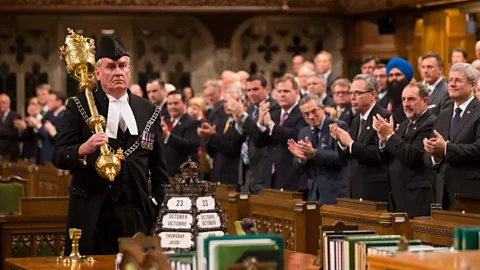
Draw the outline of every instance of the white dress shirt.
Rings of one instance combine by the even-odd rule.
[[[375,102],[366,113],[362,115],[360,113],[360,120],[359,122],[360,124],[362,119],[366,122],[368,118],[368,117],[372,110],[375,105]],[[347,147],[347,146],[343,146],[340,142],[339,140],[338,143],[338,144],[341,149],[341,150],[345,151]],[[352,151],[352,146],[355,141],[355,138],[350,144],[348,147],[350,154]],[[359,126],[359,129],[357,133],[357,135],[359,131],[360,133],[360,128],[364,128]],[[368,130],[368,127],[367,128]]]
[[[443,78],[444,77],[440,77],[436,82],[431,85],[427,83],[425,83],[426,86],[428,90],[429,96],[432,94],[436,87],[440,82]]]
[[[461,109],[460,118],[462,118],[466,110],[466,109],[473,99],[477,97],[474,94],[471,98],[459,106],[455,103],[454,104],[453,112],[451,120],[452,119],[455,117],[455,111],[458,107]],[[431,159],[433,166],[438,165],[441,161],[435,162],[435,161],[432,155],[431,158]],[[445,157],[446,155],[447,146],[449,142],[447,141],[445,145],[444,154]]]

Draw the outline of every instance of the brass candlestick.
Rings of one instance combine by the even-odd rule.
[[[70,228],[69,231],[69,236],[72,241],[72,247],[71,254],[67,257],[59,257],[57,258],[57,262],[62,262],[66,263],[75,262],[91,262],[95,260],[91,257],[85,256],[80,254],[79,249],[79,244],[78,244],[81,237],[82,231],[81,229],[74,228]]]
[[[90,38],[85,38],[81,35],[79,35],[69,28],[68,30],[70,34],[66,37],[65,45],[60,48],[60,59],[65,62],[67,70],[70,76],[79,82],[79,92],[85,92],[91,116],[88,122],[89,128],[96,133],[103,132],[106,125],[106,118],[98,113],[92,91],[96,90],[96,84],[94,80],[95,64],[95,47],[94,40]],[[121,148],[114,154],[108,150],[107,144],[100,145],[100,155],[95,164],[96,170],[101,177],[113,181],[119,173],[121,169],[121,161],[125,158]]]

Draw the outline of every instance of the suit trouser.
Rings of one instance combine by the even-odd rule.
[[[118,238],[123,237],[132,237],[137,232],[148,233],[148,229],[143,224],[146,222],[139,222],[135,219],[140,217],[136,213],[133,202],[129,201],[124,193],[117,202],[107,196],[104,201],[101,207],[94,235],[94,246],[96,255],[103,254],[115,254],[119,252],[118,245]]]
[[[263,188],[263,184],[258,181],[255,180],[253,173],[250,167],[249,166],[242,163],[243,168],[243,183],[240,184],[240,191],[243,192],[249,192],[253,194],[261,194]]]

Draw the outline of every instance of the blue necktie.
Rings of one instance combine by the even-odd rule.
[[[244,142],[242,143],[241,152],[242,159],[244,163],[244,164],[248,165],[249,164],[248,151],[248,144],[250,136],[249,138],[248,134],[245,138]],[[252,113],[252,118],[254,121],[256,123],[258,115],[258,106],[254,106],[254,109]]]
[[[449,139],[451,139],[456,136],[457,131],[456,127],[460,120],[460,115],[462,111],[463,110],[459,107],[458,106],[455,110],[455,114],[451,122],[450,126],[449,135]]]

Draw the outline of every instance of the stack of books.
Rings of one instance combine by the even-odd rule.
[[[398,251],[413,252],[440,251],[447,252],[451,249],[447,248],[438,248],[427,245],[422,245],[421,240],[415,240],[407,241],[399,235],[377,235],[374,231],[366,230],[353,230],[351,231],[324,231],[322,237],[323,249],[323,269],[328,270],[363,270],[367,269],[366,264],[366,259],[368,255],[373,255],[394,256]]]

